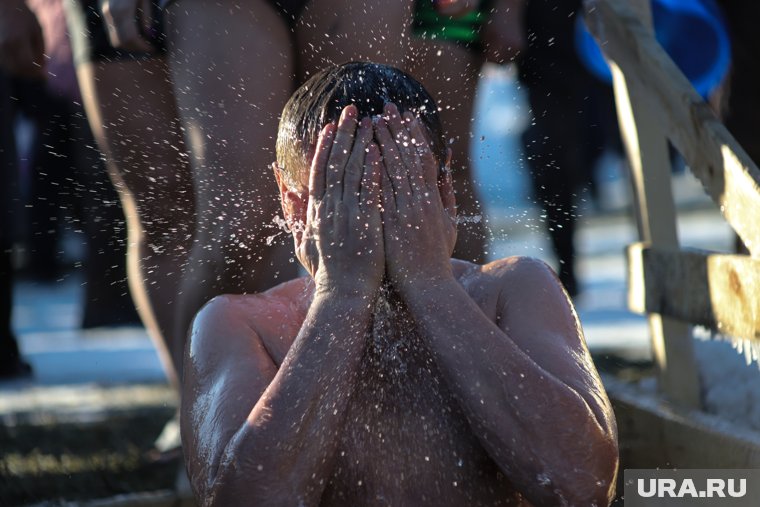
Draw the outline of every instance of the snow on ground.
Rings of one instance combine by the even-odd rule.
[[[748,365],[743,354],[741,354],[728,342],[720,340],[695,340],[695,352],[702,388],[702,397],[705,411],[722,417],[737,424],[760,432],[760,366],[754,362]]]

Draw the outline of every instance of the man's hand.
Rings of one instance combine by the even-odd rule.
[[[36,17],[28,7],[23,0],[1,0],[0,5],[0,65],[8,74],[30,78],[39,78],[43,77],[44,42],[42,29]]]
[[[153,52],[153,48],[141,33],[140,23],[144,29],[150,28],[150,0],[101,0],[100,4],[110,42],[114,47],[137,52]]]
[[[310,172],[309,197],[305,229],[296,247],[299,259],[316,281],[317,289],[370,297],[379,287],[384,273],[385,259],[382,236],[382,226],[379,207],[380,193],[381,162],[379,147],[372,141],[373,131],[371,120],[365,117],[357,129],[357,108],[352,105],[345,107],[337,128],[330,123],[321,132]]]
[[[440,190],[438,184],[439,162],[435,159],[419,119],[407,111],[402,119],[396,106],[390,103],[385,109],[386,116],[378,121],[375,130],[382,154],[385,168],[382,187],[383,205],[383,220],[387,273],[392,282],[402,291],[420,282],[429,282],[452,279],[450,259],[456,238],[453,195],[449,172]]]

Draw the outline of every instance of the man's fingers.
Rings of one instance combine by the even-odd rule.
[[[418,121],[414,114],[408,111],[403,115],[405,125],[408,132],[409,139],[408,144],[408,156],[410,172],[409,176],[413,191],[423,193],[429,191],[426,184],[426,168],[424,166],[418,150],[423,146],[427,146],[427,141],[419,136],[419,133],[416,137],[412,131],[413,123]]]
[[[422,167],[424,180],[429,189],[435,188],[437,182],[440,163],[436,159],[432,152],[430,145],[419,117],[413,117],[410,123],[410,130],[415,146],[416,153],[419,158]]]
[[[392,134],[398,148],[400,152],[405,152],[404,148],[409,146],[410,136],[404,124],[403,119],[396,105],[391,103],[385,105],[384,110],[387,124]],[[405,142],[407,146],[403,146]]]
[[[382,214],[384,228],[387,230],[395,221],[397,213],[395,198],[394,193],[394,188],[391,182],[391,179],[387,171],[381,169],[381,187],[380,192],[382,200],[381,214]]]
[[[335,133],[335,125],[331,123],[323,128],[319,136],[315,155],[312,161],[309,184],[309,195],[312,200],[321,200],[325,194],[326,182],[325,178],[326,170]]]
[[[354,105],[349,105],[343,109],[332,146],[327,166],[326,175],[326,186],[325,197],[334,200],[341,199],[343,194],[342,188],[345,166],[348,160],[353,144],[356,128],[356,122],[357,110]]]
[[[361,120],[358,128],[349,160],[346,165],[343,183],[343,199],[347,201],[351,200],[355,201],[359,197],[360,187],[362,183],[362,176],[365,171],[365,166],[368,153],[368,146],[373,136],[373,131],[371,119],[366,117]]]
[[[379,143],[384,164],[388,171],[388,174],[393,182],[393,188],[397,191],[399,191],[398,183],[401,181],[400,177],[407,181],[406,170],[401,159],[401,157],[391,133],[384,119],[380,117],[375,126],[375,135]]]
[[[414,156],[414,147],[411,142],[411,136],[405,123],[405,118],[400,113],[396,105],[392,103],[385,105],[384,111],[387,117],[387,124],[390,131],[396,144],[396,147],[400,155],[401,162],[408,173],[413,172]]]
[[[375,142],[370,142],[367,148],[366,153],[363,176],[361,181],[360,200],[360,206],[367,211],[377,207],[380,203],[380,197],[382,169],[380,149]]]

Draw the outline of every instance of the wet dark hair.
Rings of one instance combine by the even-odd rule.
[[[435,101],[419,82],[408,74],[394,67],[368,62],[350,62],[341,65],[325,68],[314,75],[297,90],[285,105],[280,121],[276,148],[278,161],[285,172],[292,180],[301,181],[304,175],[293,173],[302,169],[310,147],[316,144],[321,129],[330,122],[337,122],[344,107],[354,103],[358,111],[358,118],[383,114],[383,106],[390,102],[394,103],[402,114],[408,110],[419,117],[426,128],[432,142],[432,151],[441,165],[446,163],[447,149]]]

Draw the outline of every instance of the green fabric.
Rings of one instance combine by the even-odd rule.
[[[416,0],[413,27],[413,33],[420,37],[432,39],[439,39],[468,44],[478,44],[480,36],[480,29],[490,9],[491,0],[482,0],[478,8],[461,17],[443,16],[438,14],[433,5],[433,0]]]

